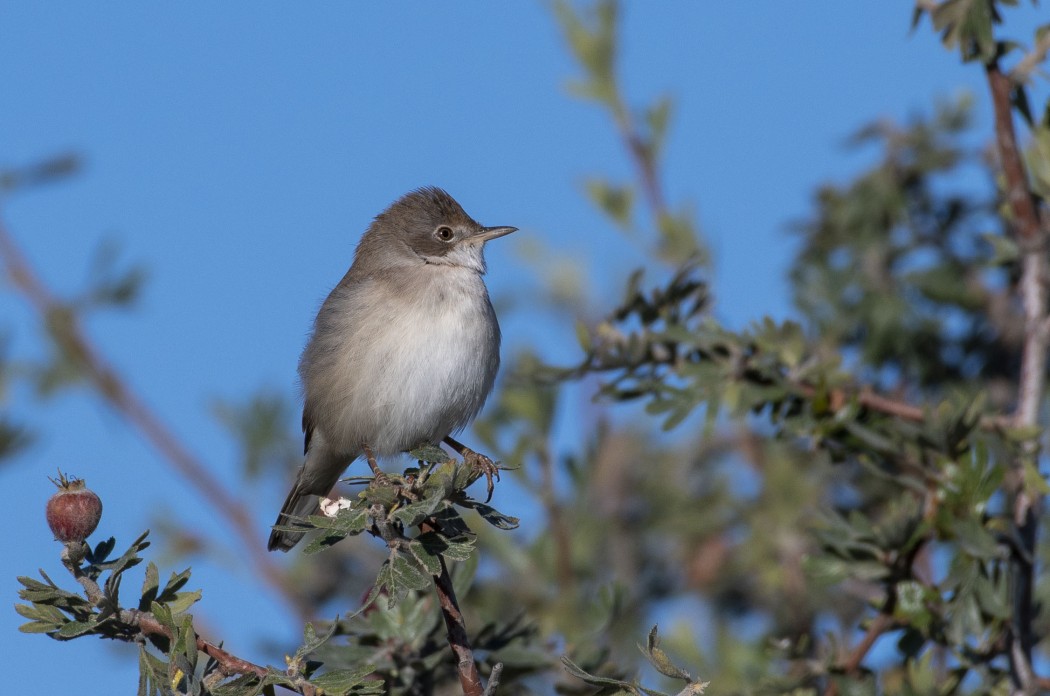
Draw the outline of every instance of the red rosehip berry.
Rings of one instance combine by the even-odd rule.
[[[50,479],[60,489],[47,501],[46,510],[47,522],[56,539],[62,542],[83,541],[94,531],[100,520],[102,512],[102,502],[96,494],[86,487],[82,479],[68,478],[60,472],[58,480]]]

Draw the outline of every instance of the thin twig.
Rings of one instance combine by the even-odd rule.
[[[198,650],[206,654],[217,662],[220,670],[224,675],[229,676],[240,674],[251,674],[263,679],[269,672],[267,668],[236,656],[216,645],[198,636],[196,642]],[[144,635],[161,636],[170,639],[174,637],[171,630],[160,622],[152,613],[135,610],[122,610],[119,615],[119,620],[129,627],[136,628]]]
[[[893,628],[896,623],[892,617],[885,613],[879,613],[871,623],[863,638],[851,652],[843,664],[843,671],[848,675],[855,675],[859,669],[863,660],[880,636]]]
[[[1050,52],[1050,32],[1044,32],[1042,37],[1038,40],[1032,50],[1025,54],[1023,58],[1018,62],[1010,72],[1009,76],[1015,83],[1022,84],[1026,83],[1031,79],[1031,75],[1040,64],[1044,62]]]
[[[483,696],[495,696],[503,670],[503,663],[496,663],[492,668],[489,679],[489,681],[483,693]]]
[[[888,613],[880,612],[872,621],[862,639],[841,663],[841,672],[847,676],[854,676],[858,673],[861,664],[879,637],[896,627],[896,622]],[[825,692],[825,696],[837,696],[838,692],[836,683],[829,679]]]
[[[170,464],[235,531],[242,547],[260,577],[281,596],[300,619],[310,618],[311,610],[290,586],[284,573],[265,552],[247,508],[227,491],[219,479],[185,447],[164,423],[128,385],[84,333],[75,316],[71,316],[64,326],[62,333],[52,332],[51,336],[61,350],[82,369],[84,374],[104,400],[141,433]],[[35,272],[0,218],[0,263],[16,290],[24,296],[45,326],[50,318],[66,308],[50,291]]]
[[[867,385],[852,389],[831,389],[827,391],[827,397],[833,409],[841,408],[854,399],[860,404],[875,411],[913,422],[922,422],[927,417],[922,407],[881,395],[875,392]],[[595,352],[582,363],[560,375],[558,379],[578,379],[590,373],[601,373],[632,369],[641,365],[641,361],[635,362],[616,361],[602,364],[598,360],[599,356]],[[784,385],[795,391],[802,398],[811,399],[818,394],[817,388],[803,381],[786,380]],[[658,366],[662,365],[674,366],[679,359],[672,356],[665,357],[645,356],[644,364]],[[992,417],[981,420],[981,427],[988,429],[1001,428],[1009,424],[999,417]],[[713,355],[697,351],[701,359],[717,359]],[[747,377],[740,377],[741,381],[747,381]]]
[[[829,390],[828,399],[833,410],[838,410],[854,399],[861,405],[874,411],[912,422],[922,422],[927,418],[924,409],[909,403],[895,400],[878,394],[866,388],[853,393],[840,389]],[[798,386],[805,396],[811,398],[816,394],[816,390],[808,385],[800,384]]]
[[[828,390],[827,395],[828,402],[832,410],[836,411],[854,400],[860,405],[873,411],[909,422],[922,423],[927,420],[927,413],[923,407],[888,397],[872,391],[870,387],[865,386],[858,389],[850,390],[837,388]],[[995,431],[1010,427],[1014,424],[1014,419],[998,415],[984,415],[977,421],[977,427],[985,431]],[[817,395],[817,388],[805,383],[798,382],[790,384],[802,398],[811,399]]]
[[[902,625],[893,617],[898,599],[896,584],[898,580],[914,576],[914,566],[916,559],[924,547],[924,543],[918,543],[898,559],[889,578],[886,582],[886,596],[878,613],[869,625],[864,637],[841,662],[838,671],[847,676],[857,676],[863,661],[879,638],[886,633]],[[837,686],[833,680],[829,679],[824,696],[837,696]]]
[[[618,128],[634,164],[649,206],[657,222],[666,215],[666,206],[658,173],[649,150],[636,129],[627,109],[624,107],[616,110],[616,120]]]
[[[835,388],[827,390],[826,397],[832,410],[838,410],[854,400],[860,405],[877,412],[911,422],[922,423],[928,418],[923,407],[879,394],[867,385],[851,388]],[[588,374],[627,370],[640,366],[641,362],[622,362],[598,363],[596,354],[592,354],[581,364],[564,372],[558,379],[578,379]],[[998,415],[983,415],[976,425],[984,431],[996,431],[1016,425],[1016,418]],[[818,393],[817,387],[802,381],[786,380],[782,383],[802,399],[813,399]],[[675,357],[659,358],[647,356],[644,362],[649,365],[673,365],[677,362]],[[1050,336],[1050,317],[1045,324]],[[704,354],[705,359],[715,359],[710,355]],[[747,381],[747,377],[738,377],[743,381]]]

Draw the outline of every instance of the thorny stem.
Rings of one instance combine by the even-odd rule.
[[[1022,255],[1019,289],[1025,318],[1025,334],[1018,388],[1018,399],[1012,422],[1017,427],[1037,425],[1044,394],[1050,334],[1047,330],[1047,245],[1035,201],[1028,187],[1024,164],[1018,147],[1012,118],[1011,95],[1015,84],[1000,69],[997,58],[984,65],[994,108],[997,152],[1005,181],[1005,192]],[[1034,460],[1039,444],[1033,440],[1026,448],[1006,483],[1011,498],[1013,518],[1021,548],[1011,552],[1011,580],[1013,607],[1009,645],[1011,675],[1015,686],[1024,694],[1034,694],[1039,687],[1032,667],[1034,558],[1038,528],[1038,512],[1042,502],[1041,496],[1027,487],[1024,478],[1024,462]]]
[[[64,323],[61,331],[49,331],[59,349],[83,370],[84,374],[101,397],[139,431],[237,533],[242,550],[248,554],[256,571],[285,601],[301,619],[310,618],[311,610],[290,587],[283,572],[266,553],[246,507],[226,489],[207,467],[188,450],[162,421],[128,385],[84,334],[76,318],[72,317]],[[42,324],[46,326],[51,318],[64,313],[65,307],[44,284],[16,244],[6,226],[0,219],[0,265],[17,291],[23,295],[37,313]]]

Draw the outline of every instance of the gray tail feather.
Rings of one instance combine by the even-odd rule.
[[[319,495],[328,495],[336,484],[340,476],[357,454],[337,454],[324,446],[324,440],[319,430],[314,430],[311,445],[304,461],[297,474],[295,483],[291,489],[278,517],[274,524],[284,526],[293,525],[318,512],[320,505]],[[270,551],[276,550],[287,551],[293,548],[303,537],[307,531],[284,531],[272,530],[267,546]]]
[[[298,483],[291,489],[274,525],[291,525],[316,513],[319,509],[319,499],[317,495],[303,492]],[[288,531],[272,530],[267,545],[269,551],[280,550],[286,552],[293,548],[303,537],[307,531]]]

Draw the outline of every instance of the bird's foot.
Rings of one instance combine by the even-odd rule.
[[[487,483],[487,491],[486,504],[491,499],[494,488],[494,480],[498,481],[500,477],[498,465],[489,458],[450,438],[446,438],[445,442],[455,449],[463,458],[464,463],[470,468],[473,474],[471,483],[481,476],[485,476]]]
[[[392,486],[393,483],[389,476],[379,468],[374,453],[368,445],[361,445],[365,454],[368,465],[372,471],[374,476],[374,483],[379,486]]]
[[[500,478],[498,465],[486,456],[478,453],[449,436],[445,436],[444,442],[462,456],[464,462],[476,475],[472,481],[483,475],[487,481],[487,492],[486,503],[491,499],[494,488],[494,478],[497,482]]]
[[[487,494],[485,502],[488,503],[491,499],[494,489],[494,478],[497,482],[500,478],[499,469],[496,463],[486,456],[469,449],[465,448],[462,454],[465,464],[471,468],[479,477],[485,476],[487,484]]]

